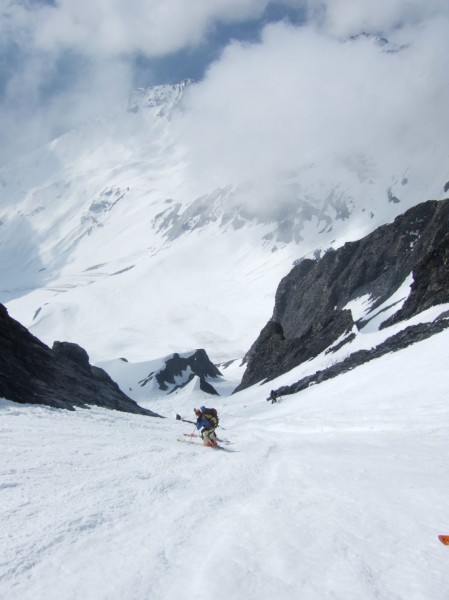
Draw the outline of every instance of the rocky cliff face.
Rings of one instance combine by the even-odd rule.
[[[55,342],[51,350],[19,323],[9,316],[6,308],[0,304],[0,397],[20,403],[43,404],[57,408],[73,409],[75,406],[84,407],[95,405],[117,410],[151,416],[160,416],[153,412],[142,408],[124,394],[117,385],[103,370],[90,365],[87,353],[79,345],[63,342]]]
[[[312,375],[303,378],[292,385],[280,387],[276,391],[279,396],[297,393],[305,389],[311,385],[315,385],[327,380],[336,377],[370,361],[390,353],[399,351],[410,345],[424,340],[432,336],[441,332],[449,327],[448,315],[443,314],[436,318],[434,322],[426,323],[421,323],[417,325],[407,327],[403,330],[389,338],[377,346],[369,350],[360,350],[349,355],[346,359],[331,366],[324,370],[318,371]]]
[[[210,378],[214,379],[220,377],[221,374],[217,367],[212,363],[204,349],[197,349],[194,353],[189,356],[181,356],[177,353],[167,360],[164,367],[156,373],[151,373],[144,383],[150,381],[153,377],[156,379],[159,389],[170,393],[187,385],[194,377],[198,377],[200,381],[200,389],[213,395],[219,395],[215,388],[206,380]]]
[[[449,232],[444,237],[441,242],[436,244],[425,257],[415,265],[413,271],[413,281],[410,294],[401,309],[394,315],[383,323],[381,327],[387,326],[409,318],[418,313],[434,305],[449,302]]]
[[[433,305],[449,301],[448,254],[449,200],[424,202],[395,219],[393,223],[382,226],[361,240],[349,243],[338,249],[329,251],[319,260],[302,260],[281,282],[277,291],[272,319],[263,330],[247,355],[248,366],[238,390],[266,379],[272,379],[317,355],[340,339],[349,338],[352,330],[362,326],[367,321],[355,323],[350,312],[344,309],[350,301],[369,295],[371,316],[400,286],[413,271],[415,282],[409,299],[393,318],[397,320],[408,318]]]

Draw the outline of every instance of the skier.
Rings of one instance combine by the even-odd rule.
[[[218,425],[218,418],[216,410],[202,406],[199,410],[195,408],[194,411],[197,418],[196,428],[201,431],[201,435],[204,445],[218,447],[217,437],[215,431]]]
[[[275,390],[271,390],[270,395],[270,396],[265,400],[270,401],[270,399],[272,404],[277,402],[278,395]]]

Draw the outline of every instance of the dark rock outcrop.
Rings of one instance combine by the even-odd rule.
[[[189,356],[182,357],[177,353],[173,354],[165,363],[165,367],[157,372],[149,375],[141,384],[145,384],[155,378],[158,384],[160,390],[172,392],[185,386],[196,376],[200,378],[200,389],[211,394],[218,394],[211,384],[207,382],[207,378],[217,378],[221,376],[221,372],[210,360],[204,349],[197,349],[194,353]]]
[[[449,200],[426,202],[412,208],[389,224],[380,227],[361,240],[347,243],[339,249],[326,252],[319,260],[301,260],[280,283],[276,295],[273,316],[247,354],[247,368],[238,391],[263,380],[271,379],[316,356],[353,328],[352,318],[343,309],[352,300],[369,294],[371,315],[396,291],[412,271],[416,271],[417,289],[404,314],[408,316],[438,303],[445,302],[449,294],[449,279],[447,275],[447,233],[449,229]]]
[[[449,302],[449,232],[438,245],[437,245],[413,268],[413,281],[410,294],[400,310],[389,319],[382,323],[381,327],[385,327],[401,321],[408,319],[422,311],[435,305]]]
[[[338,249],[329,251],[319,261],[305,260],[298,264],[281,282],[277,290],[274,310],[272,320],[281,323],[286,338],[297,337],[306,332],[313,322],[336,309],[341,309],[351,300],[369,293],[373,301],[371,308],[372,312],[390,297],[412,271],[416,264],[434,249],[442,241],[449,229],[449,200],[439,201],[429,201],[414,207],[395,219],[393,223],[382,226],[361,240],[350,242]]]
[[[207,380],[203,378],[199,378],[199,384],[200,390],[211,395],[220,395],[216,390]],[[196,376],[192,372],[188,377],[186,381],[181,384],[175,386],[168,392],[169,394],[173,393],[178,390],[181,389],[190,383]]]
[[[200,390],[211,395],[220,395],[217,391],[209,382],[204,379],[200,379]]]
[[[253,359],[249,361],[240,385],[236,388],[235,392],[251,385],[253,381],[269,380],[289,371],[294,367],[318,355],[331,345],[338,338],[351,331],[354,324],[349,310],[335,311],[327,316],[323,316],[313,324],[306,333],[298,338],[285,339],[281,325],[273,321],[269,322],[262,331],[253,350]]]
[[[122,392],[114,381],[101,369],[91,366],[86,351],[76,344],[56,341],[51,349],[34,336],[24,327],[9,316],[6,308],[0,304],[0,396],[19,403],[42,404],[57,408],[63,408],[72,410],[76,407],[86,407],[94,405],[126,412],[150,416],[160,416],[139,406]]]
[[[283,386],[275,390],[278,396],[283,396],[300,392],[312,385],[318,384],[330,379],[334,378],[355,368],[389,353],[395,352],[403,349],[410,345],[426,339],[444,330],[449,327],[449,320],[442,318],[430,323],[423,323],[408,327],[386,340],[381,344],[369,350],[366,349],[355,352],[342,361],[326,369],[317,372],[312,375],[303,378],[291,386]]]

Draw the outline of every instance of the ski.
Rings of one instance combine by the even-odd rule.
[[[218,438],[217,436],[217,441],[221,443],[229,445],[230,444],[232,444],[232,442],[226,439]],[[198,434],[192,433],[193,434],[184,433],[183,435],[187,437],[197,438],[201,438],[202,437]]]
[[[205,448],[209,448],[215,450],[219,450],[227,452],[233,452],[234,450],[229,449],[222,446],[205,446],[201,441],[201,443],[196,441],[183,439],[184,438],[177,438],[177,441],[183,443],[191,445]]]
[[[202,443],[203,442],[198,442],[191,440],[187,440],[180,438],[178,438],[177,441],[189,444],[203,447],[208,448],[219,449],[222,447],[218,446],[207,446]]]

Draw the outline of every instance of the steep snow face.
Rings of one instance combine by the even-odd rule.
[[[277,192],[269,202],[254,203],[254,190],[265,184],[262,172],[259,181],[223,181],[213,188],[192,169],[188,147],[182,140],[186,98],[195,85],[191,81],[134,92],[128,108],[111,120],[99,119],[65,135],[30,156],[0,171],[1,301],[7,304],[9,313],[49,345],[55,340],[73,341],[85,347],[93,361],[110,360],[121,356],[138,361],[203,347],[215,361],[243,356],[272,312],[274,293],[280,279],[289,271],[294,260],[355,239],[427,197],[431,180],[415,184],[406,159],[381,173],[367,156],[339,157],[341,178],[337,181],[327,176],[325,164],[303,164],[280,175],[266,187]]]
[[[437,336],[356,369],[337,379],[312,387],[277,404],[265,402],[270,386],[255,387],[230,398],[213,399],[220,416],[219,436],[231,440],[226,452],[175,442],[195,426],[175,419],[177,413],[193,421],[193,408],[205,403],[192,387],[151,405],[167,419],[154,419],[95,408],[72,412],[25,406],[0,400],[0,452],[2,456],[0,530],[3,557],[0,566],[0,597],[10,600],[79,600],[83,598],[98,600],[248,599],[369,600],[447,600],[448,549],[438,542],[438,534],[448,533],[447,478],[449,467],[449,417],[447,360],[448,330]]]

